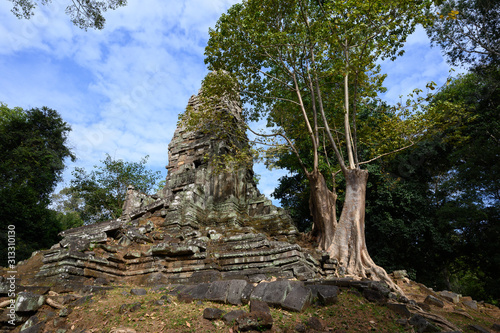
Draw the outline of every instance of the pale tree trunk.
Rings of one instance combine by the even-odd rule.
[[[337,195],[329,190],[323,175],[319,171],[315,171],[308,174],[308,178],[310,187],[310,194],[309,207],[314,221],[313,228],[313,235],[318,238],[318,247],[321,249],[326,250],[333,240],[337,223],[336,214],[336,203]]]
[[[336,223],[335,210],[335,203],[336,195],[329,190],[323,177],[318,171],[318,177],[309,177],[311,189],[311,210],[314,221],[314,231],[318,232],[319,248],[326,251],[331,257],[338,260],[340,270],[344,275],[364,278],[386,282],[391,289],[403,293],[401,289],[392,281],[384,269],[374,263],[368,252],[365,239],[365,202],[368,171],[359,169],[348,169],[345,175],[346,181],[346,195],[340,219]]]

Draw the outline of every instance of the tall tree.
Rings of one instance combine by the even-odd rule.
[[[498,115],[500,111],[500,70],[497,66],[491,65],[487,67],[481,66],[479,75],[475,70],[459,77],[435,97],[435,101],[450,101],[463,104],[472,116],[464,132],[466,139],[459,145],[447,144],[447,149],[440,162],[445,167],[435,174],[435,189],[438,218],[450,224],[455,231],[456,246],[454,251],[458,258],[450,269],[450,284],[455,280],[455,289],[481,299],[493,299],[500,302],[500,289],[497,284],[500,259],[498,250],[500,235],[500,185],[499,181],[500,175],[500,123]],[[477,282],[468,281],[474,278]]]
[[[127,4],[127,0],[107,0],[103,1],[89,0],[73,0],[66,8],[66,13],[70,16],[73,23],[77,26],[82,29],[94,28],[99,30],[104,28],[105,20],[103,14],[109,9],[116,9]],[[14,3],[12,11],[18,18],[30,19],[34,15],[34,11],[38,4],[48,5],[53,1],[49,0],[8,0]]]
[[[227,13],[221,16],[214,30],[210,30],[210,37],[206,51],[206,62],[212,70],[225,70],[204,78],[203,93],[215,97],[222,91],[241,95],[243,104],[248,106],[246,117],[251,120],[266,118],[273,129],[265,138],[273,137],[281,142],[281,149],[287,149],[295,155],[309,183],[311,208],[319,247],[338,260],[341,269],[345,274],[390,281],[385,271],[374,263],[367,251],[364,230],[366,184],[369,172],[361,166],[393,150],[395,146],[411,145],[420,120],[418,112],[404,117],[384,117],[384,130],[377,137],[383,140],[374,151],[374,156],[366,161],[360,161],[357,108],[360,103],[366,104],[381,90],[383,78],[374,62],[381,58],[395,58],[408,35],[413,32],[415,25],[424,20],[423,10],[430,2],[335,0],[322,1],[294,0],[279,1],[265,0],[261,1],[249,0],[231,7]],[[326,155],[334,156],[339,169],[334,174],[341,172],[345,180],[345,200],[339,220],[336,215],[336,194],[329,189],[319,165]],[[299,151],[300,145],[304,140],[309,142],[311,156],[305,160]]]
[[[369,252],[374,254],[373,260],[388,270],[406,269],[412,278],[429,286],[449,289],[443,274],[453,260],[452,242],[453,228],[448,222],[436,217],[437,208],[433,192],[428,184],[432,183],[434,174],[446,168],[440,156],[447,152],[441,147],[443,139],[434,137],[435,133],[446,131],[446,137],[458,137],[458,129],[450,130],[451,124],[436,124],[436,130],[427,129],[425,136],[414,146],[400,153],[373,162],[367,165],[370,176],[367,181],[366,204],[366,241]],[[293,174],[281,178],[279,185],[273,193],[274,197],[280,199],[282,206],[290,211],[299,228],[306,231],[311,225],[308,199],[309,191],[304,174],[297,166],[296,160],[290,153],[278,157],[277,166],[287,169]],[[358,134],[361,138],[359,148],[362,154],[370,154],[373,133],[381,123],[376,120],[389,107],[382,103],[378,105],[373,104],[368,107],[359,108]],[[342,209],[344,202],[344,177],[337,177],[336,185],[339,189],[338,194],[337,210]],[[450,118],[446,116],[446,122],[452,121],[463,129],[467,113],[460,117]],[[321,167],[324,174],[328,176],[328,165],[324,162]],[[307,157],[309,149],[303,149],[302,154]],[[326,177],[332,189],[331,177]]]
[[[497,283],[500,258],[497,252],[500,229],[499,214],[500,199],[498,183],[499,131],[498,115],[500,111],[499,101],[500,27],[500,2],[495,0],[441,0],[436,2],[433,12],[436,21],[427,27],[427,31],[433,42],[440,46],[451,64],[468,67],[470,72],[458,78],[448,87],[436,96],[436,100],[460,102],[472,113],[471,121],[466,132],[469,138],[463,145],[451,147],[443,156],[442,160],[446,167],[443,172],[436,174],[436,186],[439,206],[438,211],[439,218],[448,222],[456,230],[455,237],[456,241],[454,253],[458,256],[450,267],[449,281],[451,286],[459,292],[471,295],[477,299],[487,299],[500,304],[500,290]]]
[[[61,178],[65,159],[75,157],[67,145],[67,137],[70,127],[64,122],[56,111],[45,107],[40,109],[36,108],[26,111],[19,108],[10,109],[5,104],[0,104],[0,149],[2,153],[0,160],[0,220],[4,231],[10,224],[15,227],[17,239],[16,250],[16,260],[26,259],[33,251],[50,246],[57,240],[57,234],[60,230],[59,222],[48,208],[50,201],[50,195]],[[4,235],[1,240],[1,251],[7,251],[6,240]],[[2,254],[1,259],[5,260],[7,256]],[[6,235],[6,231],[1,234]]]
[[[148,156],[144,157],[140,162],[128,162],[120,159],[116,160],[107,154],[105,160],[101,161],[102,165],[97,166],[88,174],[84,168],[75,168],[68,193],[72,201],[82,200],[79,208],[75,208],[80,214],[83,221],[87,224],[120,217],[128,186],[132,185],[138,190],[143,193],[149,193],[155,188],[161,177],[159,170],[155,172],[146,168]]]

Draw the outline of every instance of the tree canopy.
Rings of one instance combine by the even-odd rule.
[[[154,172],[146,168],[148,156],[144,157],[140,162],[129,162],[113,158],[107,153],[106,159],[101,161],[101,165],[95,166],[91,172],[87,173],[84,168],[76,168],[72,173],[74,177],[71,181],[71,186],[63,194],[69,195],[69,199],[72,203],[71,208],[79,213],[84,222],[88,224],[120,217],[128,186],[132,185],[139,191],[143,193],[149,193],[156,188],[161,176],[159,171]]]
[[[109,9],[116,9],[127,4],[127,0],[107,0],[103,1],[89,0],[74,0],[66,7],[65,12],[70,16],[72,23],[82,29],[86,29],[91,28],[100,30],[104,28],[105,22],[104,13]],[[14,3],[12,11],[18,18],[30,19],[34,15],[34,11],[37,5],[48,5],[53,1],[49,0],[8,0]]]
[[[0,149],[2,153],[0,160],[0,220],[2,224],[2,229],[6,230],[9,225],[15,226],[18,243],[16,251],[17,260],[26,259],[34,250],[50,247],[57,239],[57,234],[61,230],[58,221],[48,208],[50,201],[50,195],[61,178],[66,158],[75,158],[67,143],[67,135],[70,130],[68,124],[64,122],[56,111],[45,107],[26,110],[19,108],[10,109],[4,104],[0,104]],[[2,251],[6,251],[7,247],[6,231],[0,239]],[[2,260],[6,260],[7,256],[1,255]]]
[[[441,47],[451,63],[455,65],[475,65],[496,62],[500,59],[500,2],[496,0],[438,0],[436,4],[434,15],[435,19],[432,24],[427,26],[428,33],[433,43]]]

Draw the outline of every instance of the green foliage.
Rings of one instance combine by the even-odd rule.
[[[47,208],[50,202],[50,194],[61,179],[65,158],[75,159],[67,144],[67,137],[70,127],[64,122],[56,111],[45,107],[39,109],[23,110],[19,108],[9,109],[6,105],[0,104],[0,148],[2,155],[0,162],[0,219],[4,231],[0,240],[2,265],[6,259],[6,232],[8,225],[14,225],[16,230],[16,261],[26,259],[33,251],[49,247],[57,241],[57,235],[61,228],[54,212]]]
[[[105,160],[101,161],[101,165],[97,166],[88,174],[84,168],[76,168],[73,172],[74,179],[71,180],[71,185],[68,191],[72,197],[72,200],[82,200],[83,202],[77,210],[85,224],[90,224],[100,221],[117,218],[121,215],[122,209],[128,185],[133,185],[135,189],[143,193],[149,193],[156,188],[155,184],[160,181],[161,176],[159,171],[154,172],[146,168],[148,155],[139,162],[128,162],[121,160],[116,160],[107,154]]]
[[[500,56],[500,3],[496,0],[438,0],[434,8],[435,12],[429,14],[434,17],[434,23],[427,26],[427,31],[433,43],[441,47],[447,56],[450,62],[455,65],[471,65],[476,66],[480,64],[498,63]]]
[[[310,193],[307,179],[304,174],[300,172],[291,176],[284,176],[280,178],[278,186],[271,195],[275,198],[280,200],[281,207],[287,210],[292,218],[296,226],[300,232],[308,232],[312,230],[312,220],[311,213],[309,209],[309,199]]]
[[[78,212],[65,212],[67,213],[56,212],[56,217],[62,231],[82,226],[84,225],[84,223]]]
[[[107,0],[103,1],[89,0],[73,0],[66,8],[65,12],[70,16],[73,23],[80,28],[87,30],[88,28],[103,29],[105,23],[105,19],[103,13],[110,9],[116,9],[127,4],[127,0]],[[51,3],[51,0],[42,0],[38,1],[34,0],[10,0],[13,4],[12,12],[19,18],[30,19],[34,14],[34,10],[38,4],[47,5]]]
[[[67,187],[62,189],[59,193],[55,193],[51,195],[51,206],[56,213],[56,216],[62,229],[65,230],[77,227],[82,226],[84,223],[80,215],[83,205],[83,199],[78,196],[77,194],[72,192],[70,188]]]
[[[460,292],[470,293],[474,298],[487,300],[496,304],[500,303],[500,289],[497,282],[499,277],[500,257],[498,250],[500,235],[500,190],[499,183],[500,167],[498,163],[500,156],[500,125],[498,116],[500,112],[500,71],[499,67],[500,53],[500,5],[499,1],[483,0],[448,0],[437,2],[437,11],[434,24],[427,29],[434,43],[440,46],[454,65],[471,65],[470,72],[458,78],[436,96],[433,102],[440,103],[451,101],[461,103],[472,116],[465,129],[461,130],[465,139],[460,146],[444,140],[446,133],[436,136],[436,140],[442,140],[445,152],[438,160],[439,168],[434,173],[435,198],[438,218],[450,224],[454,230],[454,259],[449,268],[450,285]]]
[[[500,122],[498,116],[500,109],[500,71],[497,66],[478,67],[472,72],[460,77],[435,98],[439,100],[456,100],[462,102],[473,116],[466,129],[468,139],[461,145],[447,145],[447,154],[440,159],[445,171],[436,175],[436,198],[439,205],[438,216],[452,225],[456,235],[456,253],[459,264],[455,263],[451,270],[451,278],[460,281],[473,281],[469,276],[484,276],[481,280],[486,294],[479,293],[477,297],[486,297],[490,300],[500,301],[500,289],[494,281],[498,279],[498,267],[500,267],[500,257],[498,250],[500,235],[500,187],[499,183],[500,173]]]

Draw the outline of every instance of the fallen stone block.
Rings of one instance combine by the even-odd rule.
[[[118,310],[119,315],[120,314],[123,314],[127,312],[128,310],[129,305],[127,304],[122,304]]]
[[[197,300],[201,300],[206,299],[206,295],[211,285],[210,283],[202,283],[184,291],[193,297],[193,299]]]
[[[449,291],[443,291],[439,292],[440,296],[444,298],[446,300],[455,304],[459,303],[460,299],[460,295]]]
[[[41,295],[35,294],[28,292],[22,292],[17,295],[15,306],[15,312],[32,312],[36,311],[43,305],[45,301],[45,297]]]
[[[142,308],[142,304],[140,302],[137,302],[130,304],[130,308],[129,310],[130,312],[134,312],[140,310]]]
[[[214,320],[221,319],[224,314],[224,311],[220,309],[216,308],[205,308],[203,314],[203,318],[210,320]]]
[[[20,331],[20,333],[39,333],[43,332],[45,326],[45,322],[41,322],[39,323],[34,325]]]
[[[416,330],[420,333],[427,332],[438,332],[442,331],[433,324],[428,321],[422,316],[418,314],[415,314],[410,318],[409,323],[410,325],[414,326]]]
[[[219,302],[225,303],[227,300],[228,290],[230,285],[230,281],[216,281],[211,283],[209,288],[206,294],[205,298],[210,301]]]
[[[312,294],[310,289],[306,287],[301,283],[297,282],[293,282],[290,290],[281,304],[282,308],[286,310],[298,312],[302,312],[303,309],[310,304],[312,298]]]
[[[148,294],[146,293],[148,292],[144,289],[131,289],[130,293],[133,295],[138,295],[140,296]]]
[[[31,328],[36,325],[40,323],[39,318],[35,315],[33,315],[22,325],[20,331],[23,332],[37,332],[40,330],[36,329],[33,330],[29,328]]]
[[[227,295],[227,303],[234,305],[239,305],[243,304],[242,298],[243,294],[243,292],[248,283],[247,281],[243,280],[231,280],[229,284]]]
[[[70,308],[66,308],[68,307],[61,309],[59,312],[59,317],[66,317],[70,314],[71,314],[73,310]]]
[[[424,303],[438,307],[443,308],[445,303],[436,297],[431,295],[428,295],[424,301]]]
[[[412,314],[411,313],[408,309],[406,305],[404,304],[388,302],[387,304],[386,302],[386,306],[394,312],[406,318],[410,318]]]
[[[231,311],[222,316],[222,320],[224,321],[226,325],[233,326],[236,322],[236,320],[238,317],[247,313],[243,310],[235,310]]]
[[[369,288],[367,288],[363,290],[363,295],[368,301],[378,303],[380,304],[385,303],[386,299],[387,300],[385,296],[378,290],[373,289]]]
[[[406,270],[395,270],[397,271],[393,271],[392,273],[395,279],[400,279],[407,278],[408,276],[408,274]]]
[[[329,285],[310,285],[306,287],[311,290],[313,300],[317,298],[321,305],[329,305],[337,303],[337,298],[340,290],[337,286]]]
[[[429,312],[431,311],[431,308],[429,304],[421,302],[417,302],[417,306],[418,306],[423,310]]]
[[[88,296],[84,296],[74,301],[73,306],[80,306],[93,301],[92,299],[94,295],[86,295]]]
[[[462,302],[464,303],[463,304],[470,308],[470,309],[477,310],[478,310],[477,303],[476,301],[472,300],[471,301],[467,300]]]
[[[319,332],[325,331],[325,330],[327,326],[325,322],[321,319],[316,317],[310,317],[306,323],[306,327],[307,326],[316,331],[321,331]]]
[[[302,323],[298,323],[295,327],[295,331],[301,333],[305,333],[307,329],[305,325]]]
[[[263,297],[265,296],[266,289],[268,285],[268,283],[266,282],[261,282],[254,288],[251,294],[249,299],[251,300],[255,299],[258,300],[263,301]]]
[[[177,297],[178,301],[184,303],[192,303],[194,299],[193,298],[191,295],[185,293],[181,293],[177,295]]]
[[[250,303],[250,312],[262,312],[271,314],[270,309],[267,303],[262,301],[256,300],[252,300]]]
[[[284,280],[279,280],[281,281],[276,281],[268,283],[264,294],[261,300],[272,306],[280,306],[282,305],[291,289],[290,281]],[[310,294],[310,289],[309,292]]]
[[[254,289],[255,288],[253,284],[249,283],[248,283],[243,290],[241,296],[241,300],[243,304],[248,304],[249,300],[250,302],[250,297]]]
[[[245,313],[236,318],[236,324],[239,331],[245,332],[246,331],[257,331],[268,330],[272,328],[273,324],[273,319],[271,315],[267,313],[261,312],[252,312],[250,313]]]

